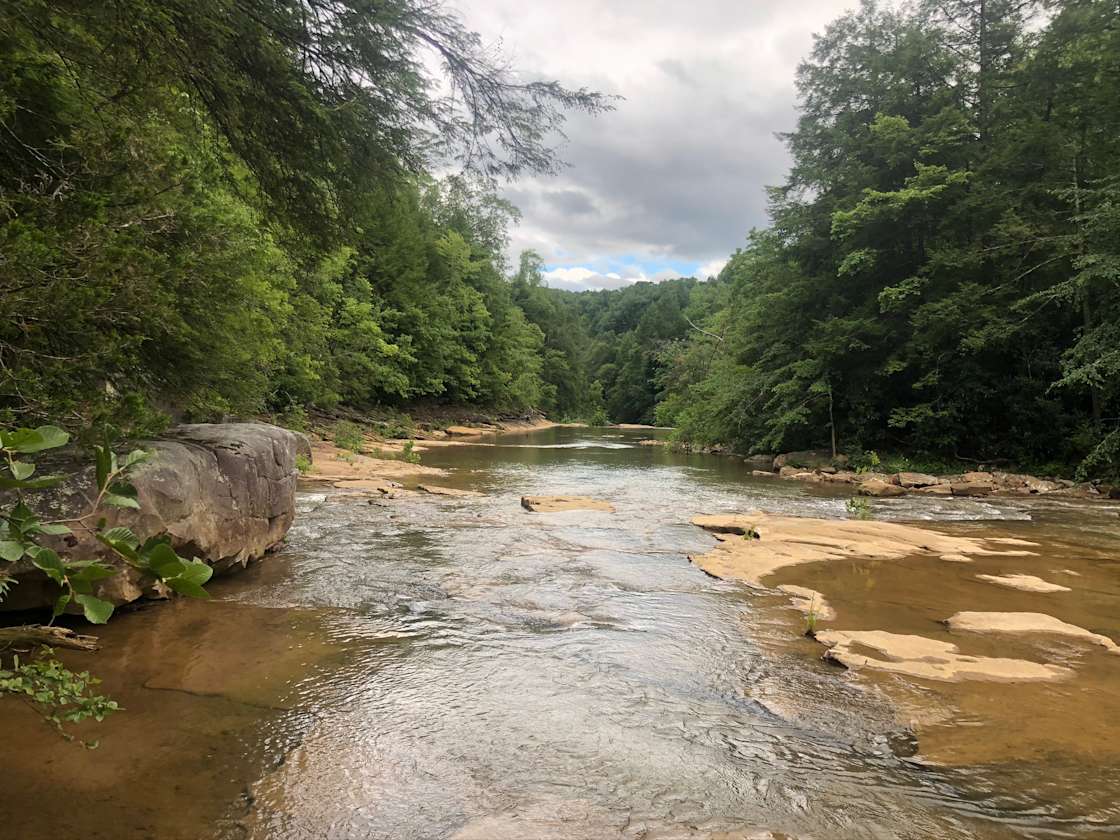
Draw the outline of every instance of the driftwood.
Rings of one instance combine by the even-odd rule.
[[[58,626],[26,625],[13,627],[0,628],[0,649],[15,646],[21,647],[42,645],[87,651],[99,650],[98,638],[94,636],[76,634],[72,630]]]

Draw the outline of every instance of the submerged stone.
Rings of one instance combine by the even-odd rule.
[[[1067,592],[1072,590],[1068,587],[1051,583],[1035,576],[1024,574],[1014,574],[994,575],[980,574],[976,578],[998,585],[1029,592],[1042,593]]]
[[[1048,614],[1027,612],[984,612],[966,611],[956,613],[945,621],[950,630],[984,633],[1033,634],[1052,634],[1083,640],[1102,647],[1114,654],[1120,654],[1120,648],[1115,641],[1108,637],[1060,620]]]

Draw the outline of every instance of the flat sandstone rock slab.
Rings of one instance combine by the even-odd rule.
[[[1052,583],[1035,576],[1024,574],[1010,574],[996,575],[980,574],[977,578],[997,585],[1029,592],[1042,593],[1069,592],[1071,588]]]
[[[787,566],[844,559],[896,559],[923,554],[943,557],[975,555],[1014,555],[1031,553],[1021,549],[988,548],[987,540],[947,535],[922,527],[877,521],[823,519],[774,515],[758,512],[744,514],[696,516],[691,522],[711,532],[721,541],[712,552],[689,559],[711,576],[759,585],[766,576]]]
[[[614,512],[614,507],[608,502],[587,497],[571,496],[526,496],[521,498],[521,506],[527,510],[534,512],[558,512],[578,510],[586,510]]]
[[[1036,634],[1052,634],[1083,640],[1102,647],[1114,654],[1120,654],[1120,646],[1109,637],[1094,633],[1084,628],[1064,622],[1048,614],[1025,612],[973,612],[968,611],[956,613],[945,621],[950,630],[983,633]]]
[[[945,681],[980,680],[1007,682],[1051,681],[1063,679],[1073,674],[1070,669],[1060,666],[1015,659],[962,655],[957,647],[950,643],[914,635],[906,635],[874,630],[870,631],[824,631],[814,634],[817,640],[828,647],[825,658],[851,669],[869,668],[911,677]],[[860,652],[866,650],[881,654],[881,658]]]

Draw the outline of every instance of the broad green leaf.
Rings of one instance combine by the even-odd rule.
[[[19,560],[23,557],[25,547],[23,543],[15,540],[0,540],[0,559],[11,562],[15,562]]]
[[[126,527],[118,526],[103,532],[100,536],[115,543],[120,543],[125,544],[133,548],[139,548],[139,541],[132,530]]]
[[[42,426],[35,429],[18,429],[0,436],[3,446],[10,451],[25,454],[29,454],[63,446],[69,441],[69,435],[62,429],[52,426]]]
[[[10,470],[14,478],[21,481],[29,478],[35,471],[35,465],[32,463],[17,461],[10,462]]]
[[[23,481],[4,476],[0,476],[0,489],[15,490],[25,490],[42,489],[57,485],[63,480],[64,476],[49,476]]]
[[[132,483],[125,481],[120,481],[112,483],[109,491],[115,495],[132,498],[136,498],[138,494],[136,488]]]
[[[174,577],[165,580],[165,584],[174,591],[184,596],[202,599],[210,598],[209,594],[198,584],[182,577]]]
[[[52,619],[56,618],[64,612],[71,600],[71,593],[68,589],[60,595],[54,604],[52,612]]]
[[[75,571],[70,574],[71,581],[78,580],[83,580],[92,582],[105,579],[110,578],[116,575],[117,571],[96,561],[87,561],[80,564],[70,564],[69,568]]]
[[[110,493],[103,496],[103,503],[112,507],[136,509],[140,509],[140,503],[134,498]]]
[[[183,572],[186,565],[178,556],[167,542],[160,542],[152,547],[144,556],[147,562],[148,567],[158,578],[165,579],[177,576]]]
[[[135,565],[141,565],[141,559],[136,549],[136,539],[128,529],[115,529],[95,535],[98,540]],[[127,535],[117,534],[110,538],[109,533],[127,531]]]
[[[95,624],[105,624],[113,612],[114,608],[113,604],[90,595],[83,594],[75,595],[75,601],[82,605],[84,614],[87,620]]]
[[[191,581],[199,585],[205,584],[213,577],[213,569],[208,563],[198,560],[188,562],[184,562],[185,568],[180,577]]]
[[[54,536],[61,536],[71,534],[72,530],[67,525],[61,524],[49,524],[40,524],[39,529],[42,534]]]
[[[125,458],[121,468],[126,469],[145,462],[150,458],[150,453],[142,449],[138,449],[130,452]]]
[[[65,581],[66,567],[55,551],[40,547],[33,552],[28,552],[31,557],[33,565],[43,571],[60,585]]]
[[[207,598],[211,596],[201,587],[213,576],[213,568],[204,562],[196,559],[192,561],[182,561],[182,570],[177,576],[165,578],[165,583],[174,591],[187,596],[197,598]]]
[[[156,548],[155,547],[161,544],[166,544],[170,545],[170,537],[166,535],[157,535],[148,538],[140,548],[140,552],[142,555],[146,555]]]

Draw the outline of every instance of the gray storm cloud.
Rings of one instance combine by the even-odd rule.
[[[572,0],[527,4],[520,0],[474,0],[456,7],[469,25],[503,50],[526,76],[556,78],[569,85],[586,86],[624,97],[616,111],[594,119],[577,116],[569,121],[561,154],[570,165],[557,177],[524,179],[505,188],[505,194],[522,209],[523,221],[513,233],[512,251],[535,248],[551,266],[587,269],[585,281],[551,275],[550,283],[568,288],[599,288],[674,274],[657,268],[669,261],[715,267],[743,242],[749,229],[767,224],[764,187],[781,182],[789,160],[776,134],[793,128],[796,118],[794,79],[797,63],[811,50],[813,34],[853,5],[855,0],[804,0],[800,2],[698,0],[687,4],[668,0]],[[626,259],[648,267],[638,278],[607,270],[613,261]]]

